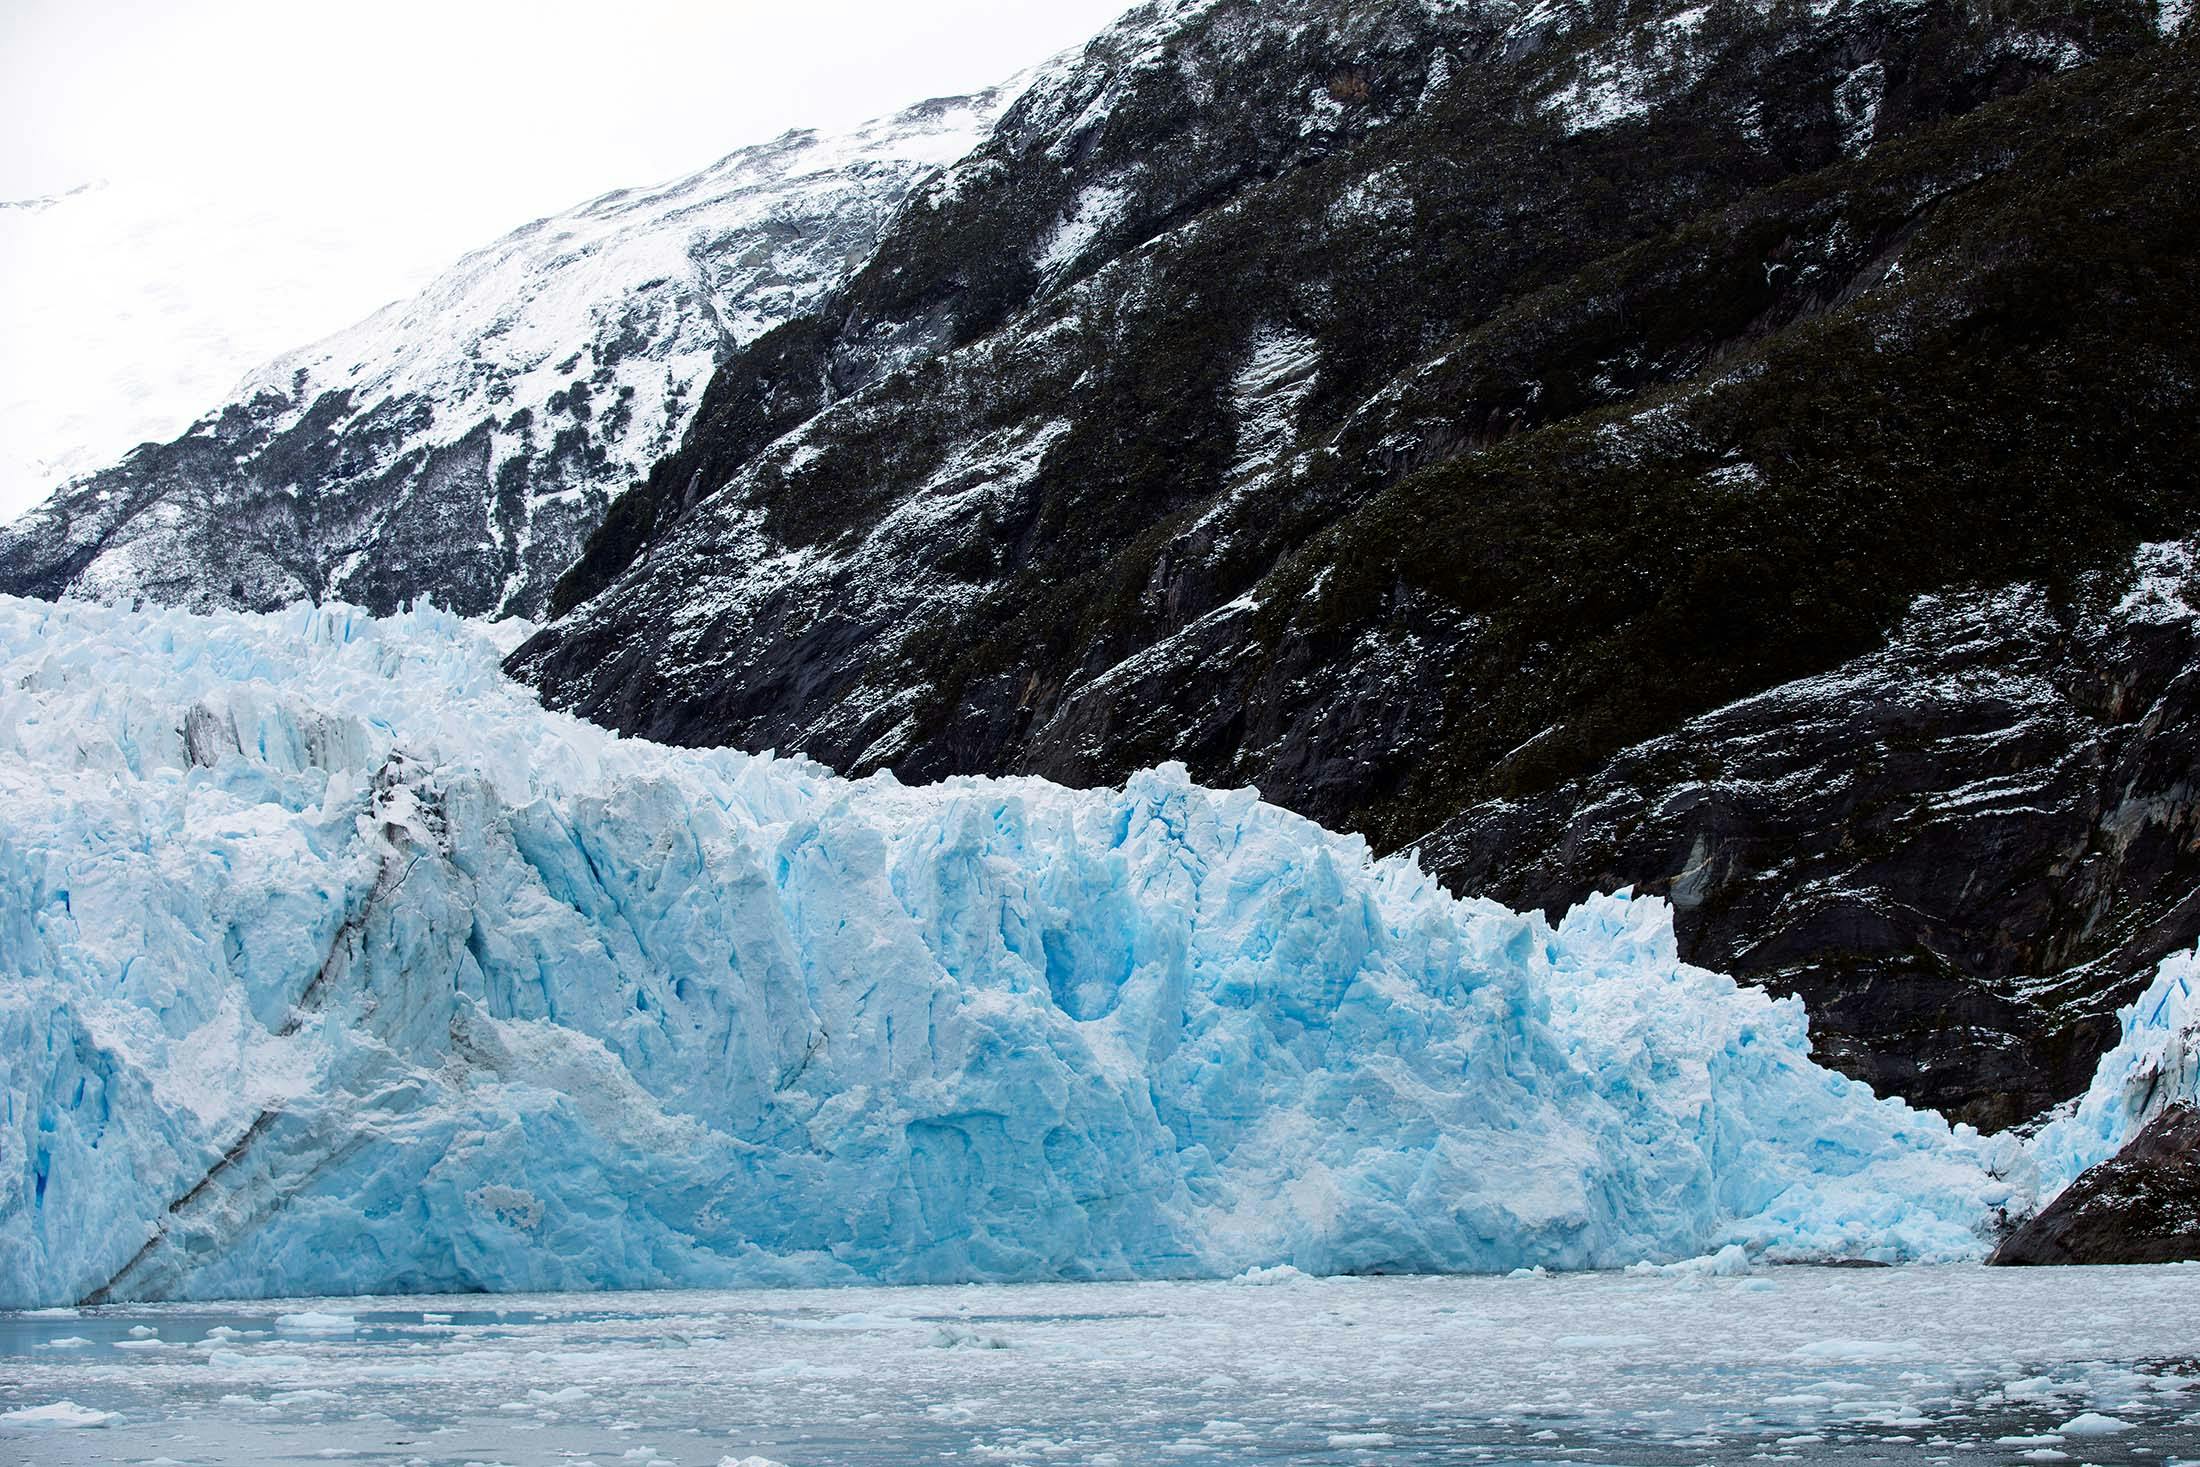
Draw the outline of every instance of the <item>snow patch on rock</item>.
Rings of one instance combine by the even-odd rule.
[[[1317,385],[1320,359],[1317,341],[1304,333],[1272,327],[1257,332],[1230,386],[1230,400],[1238,427],[1237,451],[1229,477],[1233,479],[1272,462],[1294,441],[1300,407]]]
[[[1042,244],[1036,261],[1042,273],[1051,277],[1065,271],[1079,260],[1100,234],[1119,219],[1129,196],[1127,190],[1117,186],[1095,185],[1081,193],[1073,207]]]

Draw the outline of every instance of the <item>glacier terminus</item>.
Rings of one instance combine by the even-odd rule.
[[[1075,791],[1032,779],[845,780],[803,760],[657,747],[544,709],[498,666],[508,635],[426,607],[381,620],[344,605],[247,615],[0,599],[0,1074],[0,1307],[286,1295],[1219,1277],[1287,1267],[1310,1274],[1605,1269],[1697,1259],[1948,1261],[1982,1256],[1996,1222],[2031,1210],[2193,1084],[2191,959],[2171,960],[2090,1095],[2033,1141],[1983,1137],[1813,1064],[1804,1009],[1678,961],[1663,903],[1605,896],[1553,923],[1447,893],[1407,856],[1385,858],[1243,791],[1212,791],[1163,766],[1112,790]]]

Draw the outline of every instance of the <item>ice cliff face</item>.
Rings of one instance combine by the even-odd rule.
[[[230,400],[172,443],[144,446],[115,467],[74,481],[0,536],[0,589],[37,595],[142,596],[199,608],[342,598],[389,610],[423,594],[470,613],[533,615],[615,494],[678,444],[717,361],[813,305],[862,261],[911,188],[976,145],[1019,88],[1014,84],[972,97],[933,101],[841,136],[799,132],[735,153],[697,174],[660,187],[622,191],[532,224],[469,256],[414,298],[251,374]]]
[[[207,616],[1,600],[0,619],[0,1306],[130,1297],[853,1280],[1013,1279],[1219,1273],[1284,1262],[1315,1271],[1613,1266],[1743,1244],[1775,1256],[1970,1256],[2009,1185],[1988,1175],[1983,1141],[1812,1064],[1802,1009],[1677,962],[1663,903],[1600,898],[1558,923],[1451,896],[1416,868],[1238,792],[1204,790],[1170,768],[1083,793],[1036,781],[846,782],[802,761],[661,748],[541,710],[469,625],[431,611],[379,623],[350,608]]]

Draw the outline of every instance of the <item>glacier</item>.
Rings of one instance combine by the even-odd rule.
[[[1236,791],[1205,790],[1168,765],[1113,789],[1074,790],[1031,779],[850,782],[802,759],[654,746],[544,709],[498,666],[505,633],[426,607],[381,620],[336,604],[255,615],[0,599],[0,1308],[155,1298],[1216,1276],[1287,1265],[1311,1274],[1611,1268],[1741,1248],[1768,1260],[1977,1258],[1994,1210],[2023,1205],[2008,1148],[1815,1065],[1803,1008],[1679,962],[1663,903],[1604,896],[1552,922],[1449,894],[1416,866]],[[2098,1117],[2059,1140],[2066,1164],[2113,1151],[2119,1127]]]

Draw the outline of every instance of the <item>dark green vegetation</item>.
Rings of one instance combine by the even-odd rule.
[[[1458,886],[1550,906],[1623,883],[1674,894],[1689,955],[1810,996],[1837,1064],[1991,1126],[2016,1120],[2075,1088],[2134,974],[2200,933],[2189,745],[2157,735],[2192,648],[2183,626],[2110,626],[2135,545],[2200,530],[2199,71],[2191,44],[2158,39],[2152,6],[1893,7],[1603,5],[1529,24],[1513,6],[1217,3],[1186,23],[1135,12],[1070,75],[1039,86],[973,161],[911,203],[870,264],[816,314],[768,336],[717,374],[686,446],[618,504],[556,597],[579,610],[513,660],[554,701],[659,739],[803,750],[848,771],[1025,772],[1096,783],[1166,758],[1425,857]],[[2021,775],[2033,782],[2012,827],[1948,845],[1950,792]],[[1985,597],[1945,646],[1929,627],[1870,664],[1921,593]],[[1837,708],[1795,698],[1699,729],[1696,714],[1839,667]],[[2036,584],[2020,615],[1986,593]],[[1649,103],[1584,113],[1595,94]]]
[[[1408,477],[1303,551],[1301,561],[1343,570],[1308,621],[1364,619],[1400,579],[1486,621],[1470,672],[1453,682],[1443,741],[1374,822],[1384,839],[1405,839],[1469,798],[1534,792],[1691,713],[1840,662],[1877,644],[1918,592],[2034,579],[2067,596],[2081,573],[2119,563],[2137,542],[2192,530],[2200,436],[2193,369],[2200,361],[2200,208],[2191,53],[2099,66],[1798,184],[1786,185],[1634,255],[1603,280],[1525,308],[1530,319],[1606,288],[1681,321],[1744,323],[1781,310],[1746,277],[1806,273],[1836,296],[1899,262],[1900,273],[1842,309],[1801,308],[1772,332],[1742,330],[1714,370]],[[1517,341],[1521,324],[1505,318],[1488,334]],[[1556,730],[1519,756],[1506,753],[1544,729]]]

